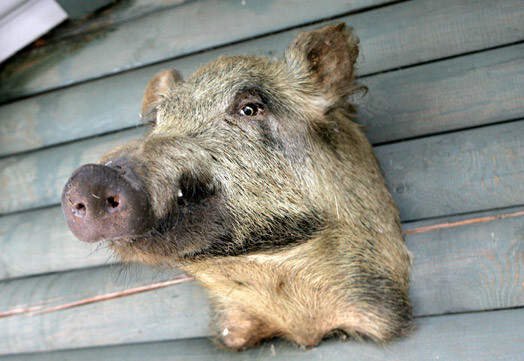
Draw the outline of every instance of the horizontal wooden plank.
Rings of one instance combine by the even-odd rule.
[[[402,220],[406,221],[514,206],[524,204],[524,137],[524,120],[501,124],[380,146],[375,148],[376,153],[386,177],[387,184],[399,208]]]
[[[368,86],[369,91],[359,104],[359,122],[365,126],[366,133],[372,143],[389,142],[396,140],[453,130],[524,117],[524,45],[518,45],[415,67],[365,78],[360,81]]]
[[[463,128],[473,125],[488,124],[524,116],[524,60],[521,55],[524,50],[524,44],[500,49],[369,77],[361,81],[371,89],[365,97],[355,99],[359,106],[359,121],[366,126],[368,136],[372,142],[382,142]],[[20,101],[0,107],[0,155],[6,155],[129,127],[137,125],[140,101],[145,85],[151,76],[163,67],[175,67],[187,77],[199,64],[204,63],[227,51],[220,49],[133,72],[99,80]],[[242,53],[243,47],[236,45],[227,49],[228,54]]]
[[[42,38],[38,40],[35,46],[40,47],[47,45],[52,42],[58,41],[65,38],[91,32],[130,21],[152,14],[152,13],[176,7],[190,0],[128,0],[124,1],[114,1],[103,9],[99,9],[94,13],[77,20],[70,20],[54,29]]]
[[[453,217],[440,218],[429,221],[411,222],[404,225],[406,242],[414,257],[411,293],[416,315],[440,314],[520,306],[524,305],[524,234],[521,229],[524,219],[524,206],[497,211],[482,212]]]
[[[507,123],[376,147],[376,152],[392,193],[399,207],[402,219],[406,221],[513,206],[524,204],[524,161],[524,141],[520,135],[524,132],[524,120]],[[66,181],[74,169],[82,164],[96,160],[102,153],[139,135],[143,130],[135,129],[110,135],[78,142],[23,155],[0,159],[0,198],[4,200],[0,205],[0,214],[57,204]]]
[[[139,286],[145,286],[162,281],[178,272],[168,270],[158,274],[140,265],[121,273],[117,266],[105,267],[5,281],[0,284],[0,319],[0,344],[4,345],[0,353],[32,352],[101,345],[155,341],[170,339],[207,336],[208,309],[203,292],[194,281],[130,295],[99,302],[84,302],[98,296]],[[406,229],[411,233],[405,239],[414,256],[411,292],[416,316],[423,316],[452,312],[475,311],[524,306],[524,268],[521,263],[524,252],[522,225],[524,218],[524,207],[507,213],[493,212],[481,216],[494,218],[489,221],[464,223],[465,217],[411,223]],[[429,225],[445,225],[442,229],[413,233]],[[40,314],[34,313],[58,306],[54,311]],[[80,300],[85,304],[76,307],[70,303]],[[467,220],[479,220],[478,215],[471,215]]]
[[[2,284],[0,288],[0,302],[4,317],[0,318],[0,354],[27,351],[38,351],[107,344],[128,340],[132,342],[165,340],[171,338],[197,337],[206,335],[209,318],[206,298],[202,290],[193,283],[183,283],[175,286],[89,304],[37,315],[25,313],[5,317],[5,311],[13,312],[30,307],[51,307],[104,294],[117,292],[138,284],[135,278],[139,279],[141,284],[149,285],[158,279],[153,273],[142,267],[138,271],[122,272],[117,268],[104,267],[95,269],[15,280]],[[36,305],[31,302],[36,301],[34,292],[44,295]],[[7,308],[3,305],[14,305]]]
[[[100,246],[78,242],[66,225],[60,206],[40,210],[2,217],[0,217],[0,273],[0,279],[4,279],[46,273],[103,265],[115,262],[110,253]]]
[[[0,355],[11,353],[44,351],[49,350],[115,344],[129,342],[142,342],[197,337],[202,337],[208,334],[209,315],[206,295],[193,281],[176,285],[100,302],[96,302],[57,311],[40,314],[23,313],[0,318]],[[44,309],[119,291],[138,286],[149,285],[164,279],[158,278],[144,267],[138,267],[133,271],[120,272],[118,266],[113,266],[27,278],[5,282],[0,287],[0,313],[5,315],[26,308],[44,306]]]
[[[235,41],[339,14],[364,7],[390,2],[385,0],[331,1],[320,6],[314,6],[314,0],[308,0],[297,5],[295,1],[280,1],[267,3],[247,1],[245,6],[239,6],[237,1],[220,2],[202,1],[185,4],[179,8],[126,24],[100,36],[91,36],[87,39],[75,39],[26,54],[20,56],[0,73],[0,102],[121,71]],[[524,13],[519,0],[490,1],[444,0],[437,2],[429,0],[417,0],[394,5],[361,14],[337,19],[346,22],[357,30],[363,44],[364,72],[370,73],[515,42],[521,40],[524,32]],[[276,51],[288,43],[300,28],[253,44],[254,48],[267,40],[276,43]],[[185,27],[187,19],[191,19],[192,27]]]
[[[185,3],[178,7],[155,13],[101,32],[88,34],[85,36],[72,38],[21,54],[4,67],[0,74],[0,101],[5,101],[29,93],[38,92],[90,79],[157,62],[171,58],[238,41],[346,13],[367,7],[387,3],[393,0],[357,0],[349,2],[342,0],[329,0],[321,6],[315,6],[316,0],[278,0],[269,2],[253,1],[240,2],[232,0],[224,1],[200,0]]]
[[[134,129],[102,137],[51,148],[31,154],[0,159],[0,198],[2,202],[0,206],[0,214],[27,209],[55,204],[59,203],[59,196],[71,172],[81,164],[93,162],[106,151],[143,134],[143,129]],[[20,194],[21,198],[15,199]]]
[[[352,359],[365,361],[370,360],[396,361],[407,360],[473,361],[484,360],[503,360],[512,361],[520,359],[524,353],[524,325],[521,321],[524,317],[524,309],[500,311],[424,318],[417,321],[418,327],[412,336],[383,347],[369,343],[359,343],[351,341],[344,343],[332,338],[310,350],[301,350],[290,344],[279,340],[265,343],[257,348],[239,353],[233,353],[218,349],[207,339],[194,339],[108,347],[45,353],[5,356],[4,361],[40,361],[63,360],[92,361],[125,359],[129,361],[156,360],[168,361],[183,360],[203,361],[208,360],[218,361],[235,360],[345,360]]]

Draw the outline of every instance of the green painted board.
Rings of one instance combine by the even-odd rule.
[[[116,1],[117,0],[55,0],[67,14],[70,18],[75,19],[79,19],[83,17],[87,16],[92,13],[98,9]]]
[[[0,73],[0,102],[6,100],[87,80],[222,45],[315,21],[371,6],[390,2],[383,0],[360,0],[350,1],[332,0],[319,6],[316,1],[282,0],[269,2],[253,1],[240,2],[235,0],[219,2],[200,0],[117,27],[110,31],[80,39],[73,39],[22,55]],[[522,40],[524,31],[524,11],[519,0],[505,0],[501,1],[481,0],[474,1],[462,0],[418,0],[400,3],[355,15],[333,19],[328,22],[345,21],[355,28],[361,39],[365,74],[511,43]],[[288,44],[297,30],[269,38],[276,43],[275,50],[280,51],[283,44]]]
[[[524,137],[524,121],[512,122],[380,146],[375,149],[393,195],[399,207],[402,219],[406,221],[513,206],[524,204]],[[102,153],[139,135],[143,129],[135,129],[48,149],[33,153],[0,159],[0,200],[0,214],[58,204],[64,184],[74,169],[82,164],[95,161]]]
[[[0,354],[26,351],[30,352],[126,342],[140,342],[203,336],[207,335],[209,319],[207,301],[203,291],[193,283],[183,283],[170,287],[76,307],[65,310],[36,315],[25,314],[0,318]],[[46,306],[54,306],[109,292],[117,292],[136,285],[129,273],[122,272],[117,268],[106,267],[97,269],[88,269],[76,272],[54,274],[11,281],[0,286],[0,302],[2,311],[23,308],[37,299]],[[163,280],[143,268],[139,274],[143,285],[148,285]],[[13,307],[6,308],[7,303]]]
[[[359,106],[358,120],[366,126],[367,134],[373,142],[382,142],[462,128],[474,125],[487,124],[524,116],[524,44],[504,48],[364,78],[360,81],[370,87],[367,96],[354,99]],[[189,76],[196,66],[218,56],[225,49],[219,49],[172,62],[86,83],[81,85],[37,96],[0,107],[0,155],[5,155],[135,126],[139,123],[138,113],[143,91],[150,77],[162,68],[173,67],[181,70],[184,76]],[[237,45],[226,53],[241,52],[244,48]]]
[[[375,150],[385,175],[388,186],[399,208],[402,220],[407,221],[520,205],[524,204],[524,120],[512,122],[407,141],[376,147]]]
[[[60,206],[1,217],[0,218],[0,279],[19,277],[37,274],[54,272],[102,265],[116,262],[104,247],[86,243],[78,242],[67,226]]]
[[[0,200],[0,214],[18,210],[28,209],[56,204],[59,202],[59,197],[68,178],[73,170],[82,164],[94,162],[104,152],[143,134],[143,129],[133,129],[133,130],[56,147],[49,148],[35,153],[0,159]],[[19,195],[23,197],[19,199],[15,199]]]
[[[427,315],[452,313],[520,306],[524,306],[524,206],[493,211],[473,213],[459,216],[433,219],[428,221],[411,222],[403,225],[405,231],[422,230],[426,231],[406,235],[406,242],[414,257],[411,293],[416,315]],[[430,230],[426,227],[436,226],[443,228]]]
[[[96,13],[78,20],[70,21],[62,24],[44,36],[43,40],[45,44],[63,39],[69,37],[87,33],[120,24],[153,14],[153,13],[176,7],[186,2],[196,0],[116,0],[110,5],[103,9],[99,9]],[[75,0],[69,0],[71,3]]]
[[[49,353],[17,355],[3,357],[4,361],[63,361],[67,360],[84,361],[115,360],[124,359],[128,361],[176,361],[235,361],[268,360],[297,361],[320,360],[405,361],[409,360],[470,361],[490,360],[513,361],[521,359],[524,354],[524,341],[522,337],[524,333],[524,309],[510,310],[423,318],[418,320],[418,329],[408,338],[381,347],[370,343],[359,343],[351,341],[344,343],[335,339],[331,339],[310,350],[302,350],[286,342],[276,341],[265,343],[254,349],[238,353],[234,353],[218,349],[207,339],[194,339],[76,350]]]
[[[406,242],[414,257],[411,292],[416,316],[422,316],[453,312],[475,311],[524,306],[523,233],[524,207],[482,214],[440,219],[409,224],[406,229],[412,231],[421,227],[445,225],[443,229],[407,235]],[[113,344],[155,341],[178,338],[202,337],[208,335],[207,326],[209,319],[208,308],[203,291],[193,281],[147,292],[42,314],[26,313],[0,318],[0,344],[5,345],[3,353],[31,352]],[[22,308],[43,305],[47,308],[130,288],[160,282],[177,273],[176,271],[150,271],[144,266],[138,266],[122,271],[119,265],[103,267],[4,281],[0,283],[0,314]],[[449,226],[448,222],[455,222],[454,228]],[[459,226],[456,222],[470,221]],[[486,221],[484,217],[491,217],[492,221]]]
[[[372,143],[381,143],[497,122],[524,117],[524,44],[499,49],[410,68],[399,71],[386,73],[361,79],[362,83],[368,86],[369,91],[359,104],[359,119]]]
[[[342,0],[326,0],[320,7],[315,0],[227,1],[200,0],[185,3],[178,7],[159,12],[110,28],[78,38],[71,38],[22,54],[5,66],[0,74],[0,102],[17,97],[103,76],[222,45],[301,25],[372,6],[386,3],[392,0],[355,0],[350,2]]]

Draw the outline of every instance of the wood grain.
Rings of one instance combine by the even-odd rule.
[[[39,210],[4,217],[0,217],[0,275],[0,279],[4,279],[44,273],[57,272],[66,270],[110,264],[115,262],[111,255],[104,247],[80,242],[73,236],[66,223],[60,207],[55,207],[47,209]]]
[[[125,359],[129,361],[155,360],[170,361],[186,361],[283,360],[287,361],[310,360],[381,360],[386,361],[425,360],[454,361],[504,360],[511,361],[520,359],[524,353],[524,340],[520,335],[524,334],[524,309],[422,318],[417,321],[418,327],[412,336],[383,347],[369,343],[362,344],[352,341],[344,343],[333,338],[310,350],[301,350],[290,344],[280,341],[267,342],[257,348],[239,353],[233,353],[218,349],[207,339],[195,339],[86,349],[47,353],[6,356],[3,361],[40,361],[63,360],[92,361]]]
[[[119,264],[105,267],[11,280],[0,283],[0,315],[28,308],[32,311],[0,318],[0,344],[6,345],[5,353],[43,351],[57,349],[206,336],[209,316],[204,294],[195,282],[181,284],[94,303],[84,301],[115,292],[165,281],[176,275],[178,271],[152,271],[143,266],[136,266],[121,273]],[[491,221],[408,235],[405,240],[414,257],[411,293],[416,315],[423,316],[454,312],[477,311],[524,306],[524,234],[522,226],[524,215],[500,218]],[[467,219],[505,214],[508,210],[410,223],[406,229]],[[73,302],[82,306],[61,308]],[[524,210],[520,208],[509,210],[509,214]]]
[[[275,0],[270,2],[264,1],[224,1],[200,0],[185,3],[178,7],[159,12],[98,32],[90,33],[85,36],[71,38],[22,54],[10,61],[0,73],[0,101],[6,101],[22,95],[51,89],[123,71],[218,46],[243,40],[311,22],[320,20],[364,8],[393,1],[391,0],[357,0],[349,2],[342,0],[331,0],[324,2],[322,6],[315,6],[316,0]]]
[[[416,315],[442,314],[518,306],[524,305],[524,208],[515,208],[489,212],[442,218],[428,222],[412,222],[403,226],[407,234],[411,230],[425,227],[426,231],[405,235],[408,247],[414,256],[411,293]],[[437,229],[432,229],[427,226],[445,225],[449,227]]]
[[[501,124],[380,146],[375,148],[376,153],[386,177],[388,186],[399,208],[402,220],[406,221],[514,206],[524,204],[524,137],[524,120]]]
[[[54,29],[36,42],[35,47],[42,47],[65,38],[84,34],[138,19],[142,17],[150,15],[156,12],[174,8],[182,4],[192,0],[128,0],[124,1],[116,1],[102,9],[97,10],[95,13],[77,20],[70,20]]]
[[[358,121],[368,129],[366,133],[372,143],[389,142],[414,137],[524,117],[524,44],[504,48],[438,62],[365,78],[360,81],[369,87],[369,91],[359,104]]]

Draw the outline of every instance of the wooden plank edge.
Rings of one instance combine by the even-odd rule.
[[[507,213],[506,209],[503,214],[501,210],[496,210],[497,215],[484,216],[459,220],[451,221],[429,225],[416,227],[411,222],[409,229],[405,230],[403,233],[405,236],[432,231],[452,228],[480,223],[489,222],[501,219],[524,216],[524,210],[518,210]],[[521,207],[517,207],[518,209],[522,209]],[[463,216],[460,218],[464,218],[467,216]],[[419,223],[425,223],[424,221]]]
[[[524,117],[524,57],[524,43],[499,48],[407,68],[364,78],[360,81],[370,89],[364,98],[359,98],[357,120],[364,128],[368,137],[373,144],[389,143],[447,132],[488,125]]]
[[[450,215],[462,214],[491,209],[511,207],[524,204],[524,184],[522,180],[524,167],[520,167],[524,151],[524,143],[519,135],[524,133],[524,118],[513,121],[388,144],[375,147],[375,152],[380,163],[389,189],[398,206],[402,221],[411,221]]]
[[[107,5],[102,9],[96,10],[96,13],[77,20],[72,20],[56,28],[39,40],[34,46],[40,48],[48,46],[52,43],[68,38],[99,30],[128,22],[162,11],[168,10],[179,6],[191,0],[131,0],[133,1],[115,2]],[[23,52],[29,52],[33,49],[27,49]]]
[[[524,308],[486,312],[422,318],[417,320],[418,327],[412,335],[383,346],[370,343],[359,343],[351,340],[344,343],[336,339],[325,340],[320,345],[308,350],[300,349],[290,343],[279,340],[269,341],[254,349],[238,353],[234,353],[217,348],[208,338],[187,339],[171,341],[69,350],[46,353],[7,355],[2,358],[6,361],[37,361],[66,360],[89,361],[125,359],[129,361],[182,360],[216,361],[237,360],[345,360],[349,359],[368,360],[435,360],[444,361],[469,360],[473,361],[484,360],[518,360],[524,353],[524,325],[521,321],[524,317]]]

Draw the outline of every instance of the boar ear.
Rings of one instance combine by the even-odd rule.
[[[316,30],[299,33],[287,51],[285,57],[287,64],[295,71],[299,70],[300,76],[307,76],[312,79],[315,90],[325,97],[328,105],[332,105],[342,98],[352,94],[358,87],[354,85],[355,63],[359,53],[358,45],[360,41],[353,34],[352,30],[346,28],[344,23],[334,24]]]
[[[179,72],[172,69],[170,70],[163,70],[156,74],[148,83],[146,87],[140,114],[142,118],[156,117],[155,112],[156,107],[161,100],[169,95],[171,91],[176,85],[177,82],[182,82],[183,80]]]

